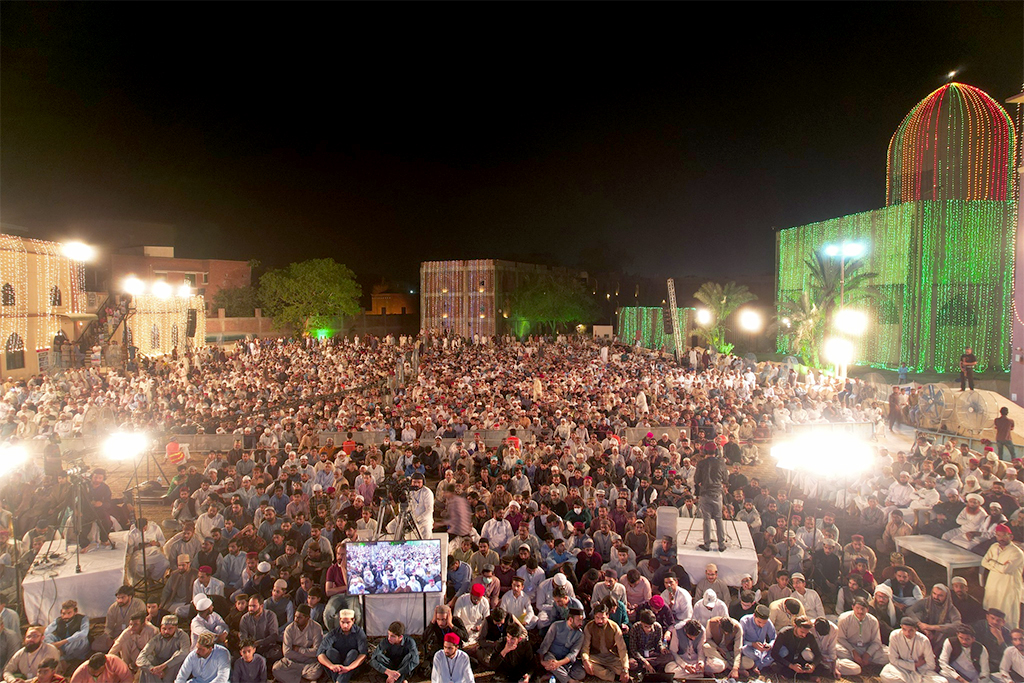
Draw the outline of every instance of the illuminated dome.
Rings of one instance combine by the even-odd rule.
[[[1015,148],[1013,124],[1003,107],[979,88],[959,83],[949,83],[929,94],[910,111],[892,137],[887,155],[887,205],[920,200],[1013,200],[1015,179],[1012,160]]]

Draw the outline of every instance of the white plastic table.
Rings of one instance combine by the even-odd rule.
[[[909,535],[895,538],[895,545],[901,552],[905,550],[915,553],[928,560],[946,567],[947,573],[946,586],[951,585],[953,570],[962,569],[981,566],[982,557],[947,541],[928,535]]]

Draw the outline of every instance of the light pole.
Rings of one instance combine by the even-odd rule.
[[[840,244],[826,244],[824,248],[825,254],[831,257],[839,256],[841,269],[840,276],[840,293],[839,310],[836,315],[837,321],[840,317],[844,317],[845,297],[845,261],[847,257],[855,258],[863,254],[865,250],[864,245],[858,242],[844,242]],[[837,363],[837,371],[841,378],[845,379],[847,375],[847,366],[852,358],[852,345],[847,353],[836,354],[842,357],[851,359],[843,363]],[[856,334],[864,332],[862,327]]]

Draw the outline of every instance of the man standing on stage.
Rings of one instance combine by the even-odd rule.
[[[711,535],[711,524],[713,519],[715,523],[719,552],[724,551],[726,547],[723,520],[723,486],[729,475],[727,466],[721,458],[715,453],[704,458],[697,466],[694,479],[696,484],[700,510],[703,518],[703,543],[697,547],[704,551],[710,551]]]
[[[960,375],[961,391],[965,390],[966,386],[969,386],[970,390],[974,391],[974,369],[978,362],[976,356],[974,355],[971,347],[966,347],[960,359],[960,365],[961,371]]]

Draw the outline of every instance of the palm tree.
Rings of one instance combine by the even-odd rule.
[[[852,258],[845,261],[845,278],[843,274],[843,265],[839,259],[828,256],[817,250],[805,262],[810,271],[812,289],[816,306],[820,309],[825,320],[830,320],[833,312],[840,306],[877,297],[880,292],[869,283],[878,275],[873,272],[859,272],[868,264],[864,258]],[[840,302],[841,290],[844,294],[845,302]]]
[[[708,341],[715,349],[721,350],[725,342],[725,334],[728,329],[725,324],[726,320],[743,305],[758,298],[744,285],[738,285],[734,282],[728,282],[724,286],[714,282],[705,282],[693,296],[708,308],[713,318],[709,326],[699,328],[698,334]]]
[[[789,338],[789,353],[802,356],[807,365],[818,366],[818,350],[823,328],[823,318],[821,312],[807,291],[803,291],[799,299],[781,302],[779,319]]]

